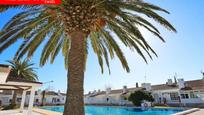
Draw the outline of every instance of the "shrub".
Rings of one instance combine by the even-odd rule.
[[[124,97],[124,100],[127,100],[127,97]]]
[[[14,104],[10,104],[10,105],[3,107],[2,111],[3,110],[7,110],[20,108],[19,107],[19,105]]]
[[[143,100],[150,101],[148,102],[153,102],[154,100],[154,99],[151,94],[152,93],[142,90],[137,90],[139,91],[135,91],[133,94],[132,92],[128,98],[128,100],[132,102],[135,106],[140,106]]]

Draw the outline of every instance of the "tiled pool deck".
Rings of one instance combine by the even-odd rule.
[[[204,109],[201,109],[197,111],[189,114],[187,115],[204,115]]]

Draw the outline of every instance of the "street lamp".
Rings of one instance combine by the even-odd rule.
[[[55,82],[52,80],[51,81],[43,82],[43,84],[48,84],[48,90],[50,90],[50,83],[51,83]]]

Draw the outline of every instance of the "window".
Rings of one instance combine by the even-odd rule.
[[[198,95],[197,97],[196,92],[191,91],[190,94],[190,98],[198,98]]]
[[[22,98],[17,98],[17,102],[21,102]]]
[[[204,94],[204,91],[200,91],[200,94]]]
[[[170,96],[171,100],[178,100],[178,93],[170,93]]]
[[[39,99],[36,99],[35,102],[38,103],[39,101]]]
[[[181,94],[181,98],[184,99],[188,99],[189,97],[189,96],[186,92],[185,94]]]

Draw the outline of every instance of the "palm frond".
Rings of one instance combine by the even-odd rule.
[[[0,13],[7,11],[9,9],[21,9],[20,13],[18,13],[7,22],[0,31],[0,54],[20,39],[23,41],[19,47],[15,55],[15,59],[20,60],[23,56],[32,57],[40,45],[45,42],[40,59],[40,65],[43,66],[49,59],[52,64],[61,50],[64,60],[65,67],[67,70],[68,66],[70,47],[70,34],[73,31],[81,31],[85,33],[91,42],[91,46],[94,52],[97,56],[102,74],[104,71],[104,64],[107,66],[110,74],[110,65],[109,60],[118,57],[124,69],[128,72],[130,71],[127,61],[119,44],[119,42],[137,53],[147,64],[148,60],[147,57],[153,60],[153,55],[157,56],[156,52],[155,52],[141,32],[140,27],[144,28],[162,41],[165,42],[158,28],[152,23],[152,19],[169,30],[175,32],[177,30],[165,19],[159,13],[169,13],[168,11],[155,5],[138,0],[124,1],[126,0],[88,0],[90,1],[78,0],[74,1],[70,0],[62,0],[62,4],[57,6],[51,5],[8,5],[0,6]],[[80,44],[86,46],[85,52],[85,63],[87,59],[89,43]],[[89,13],[85,15],[76,9],[80,7],[85,9]],[[28,73],[23,74],[36,76]],[[71,6],[76,4],[79,6]],[[83,29],[79,29],[80,25]],[[85,3],[88,6],[84,6]],[[76,13],[80,14],[79,16]]]

